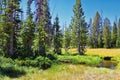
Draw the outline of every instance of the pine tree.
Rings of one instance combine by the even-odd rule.
[[[117,25],[114,21],[113,28],[112,35],[111,36],[112,40],[111,44],[114,49],[116,47],[117,35]]]
[[[51,26],[52,28],[51,23],[51,18],[49,9],[48,0],[35,0],[36,6],[37,6],[36,13],[36,21],[39,25],[40,18],[43,17],[44,17],[44,20],[45,22],[43,27],[48,35],[51,35]]]
[[[21,51],[19,53],[20,57],[24,58],[27,57],[33,56],[33,49],[32,49],[34,37],[36,36],[34,35],[35,29],[35,22],[33,22],[33,15],[31,11],[31,5],[33,0],[28,0],[27,3],[27,20],[26,18],[25,22],[23,22],[20,33],[21,37],[20,36],[21,40],[20,43],[21,41]]]
[[[97,11],[95,18],[94,17],[94,21],[92,29],[92,40],[93,46],[91,47],[95,48],[98,48],[99,47],[100,39],[101,41],[100,34],[100,15]]]
[[[37,25],[35,33],[34,43],[33,48],[34,51],[36,56],[39,55],[45,56],[46,54],[46,45],[47,47],[46,39],[48,39],[48,36],[43,27],[45,23],[44,22],[44,18],[41,18],[40,21],[39,25]]]
[[[4,40],[3,36],[4,36],[3,26],[2,19],[2,8],[3,10],[2,4],[2,0],[0,0],[0,34],[1,32],[0,37],[0,50],[1,54],[0,55],[3,55],[3,48],[2,47],[5,42],[3,42]]]
[[[73,22],[71,22],[71,40],[70,44],[71,48],[77,48],[77,43],[78,45],[77,41],[76,30],[76,28],[74,26]]]
[[[53,41],[54,45],[54,52],[60,55],[61,54],[62,42],[62,34],[60,30],[59,22],[59,18],[57,17],[56,16],[55,21],[53,25],[55,31],[54,32],[54,37]]]
[[[20,1],[22,0],[11,0],[11,3],[10,4],[12,12],[10,14],[11,17],[10,18],[11,24],[12,22],[10,37],[10,56],[12,56],[14,58],[18,57],[18,56],[19,52],[18,54],[19,48],[19,44],[20,32],[21,22],[20,17],[20,13],[22,13],[22,10],[20,8]]]
[[[92,45],[92,20],[91,17],[88,25],[88,32],[87,41],[87,45],[90,47],[92,47],[93,43]]]
[[[33,50],[32,49],[34,37],[35,25],[35,23],[33,21],[33,16],[31,13],[23,24],[21,32],[21,36],[22,40],[23,49],[21,53],[24,53],[23,55],[25,56],[23,57],[28,57],[33,55],[32,51],[33,53]]]
[[[99,24],[100,26],[99,30],[98,43],[98,48],[103,48],[103,25],[102,16],[100,16],[100,20]],[[101,15],[102,15],[102,14],[101,13]]]
[[[78,53],[82,55],[83,54],[85,53],[86,39],[86,26],[84,18],[84,14],[81,3],[81,0],[76,0],[76,4],[74,6],[73,13],[74,11],[74,16],[72,18],[71,27],[72,31],[71,44],[72,45],[74,46],[72,47],[78,47]]]
[[[110,20],[107,18],[105,18],[104,21],[103,34],[103,38],[104,48],[110,48],[111,46],[111,33],[110,29],[111,25],[110,24]]]
[[[5,37],[6,37],[6,38],[5,42],[3,46],[3,50],[5,54],[5,56],[15,57],[15,55],[17,52],[17,48],[18,48],[17,44],[17,40],[19,32],[20,25],[19,27],[20,23],[19,14],[21,11],[20,7],[19,9],[20,5],[20,0],[12,0],[8,1],[6,0],[2,0],[2,12],[1,10],[2,14],[2,19],[1,20],[4,24],[3,23],[4,29],[3,30],[5,34],[6,35],[2,35]]]
[[[118,34],[116,43],[116,47],[120,48],[120,20],[119,18],[118,27],[118,32],[117,30]]]
[[[48,1],[46,0],[35,0],[36,6],[37,6],[36,9],[36,20],[37,28],[36,26],[37,31],[36,29],[36,34],[37,34],[35,42],[38,42],[39,48],[38,47],[39,50],[37,51],[43,55],[45,55],[47,48],[48,47],[45,47],[50,45],[50,41],[49,43],[50,39],[51,31],[51,18],[49,10]],[[44,40],[39,40],[42,38]],[[44,34],[41,36],[39,35]],[[42,32],[39,32],[40,31]]]
[[[44,9],[43,10],[43,15],[45,18],[45,22],[44,29],[48,36],[48,38],[46,42],[48,47],[51,47],[52,37],[52,33],[51,35],[52,31],[50,30],[52,30],[51,17],[50,13],[49,8],[48,0],[43,0]]]
[[[66,53],[68,53],[68,51],[70,47],[70,43],[71,39],[70,30],[68,27],[67,29],[65,25],[64,36],[63,41],[64,47],[63,45],[64,48]]]

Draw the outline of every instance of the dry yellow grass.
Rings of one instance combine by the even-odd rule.
[[[86,54],[93,55],[106,56],[112,56],[110,57],[116,56],[120,56],[120,49],[86,49]],[[73,54],[76,53],[77,53],[77,49],[70,49],[69,52]]]
[[[87,49],[87,52],[86,53],[91,55],[95,55],[106,56],[112,56],[110,57],[115,56],[120,56],[120,49]]]

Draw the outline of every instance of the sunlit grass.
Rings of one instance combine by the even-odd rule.
[[[91,55],[95,55],[104,56],[108,56],[112,57],[116,56],[120,56],[120,49],[106,49],[100,48],[102,49],[98,48],[96,49],[86,49],[86,54]],[[68,53],[69,51],[69,53],[76,54],[77,53],[77,49],[69,49]],[[62,50],[63,52],[64,54],[64,50]]]
[[[116,56],[120,56],[120,49],[87,49],[87,52],[85,53],[92,55],[107,56],[112,56],[110,57],[114,56],[112,57]]]

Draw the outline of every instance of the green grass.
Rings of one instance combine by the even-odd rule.
[[[94,56],[86,55],[82,56],[78,55],[73,56],[71,55],[58,55],[58,61],[66,63],[80,64],[84,64],[91,65],[95,66],[101,63],[102,61],[102,59],[98,56]]]

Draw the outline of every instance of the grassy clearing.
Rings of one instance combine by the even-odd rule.
[[[86,49],[86,54],[91,55],[98,55],[103,57],[106,56],[115,57],[116,56],[120,56],[120,49]],[[74,54],[76,54],[77,53],[77,49],[71,49],[67,52]],[[62,50],[63,52],[65,51],[63,50]]]
[[[116,56],[120,56],[120,49],[87,49],[87,50],[86,54],[93,55],[106,56],[115,57]]]

